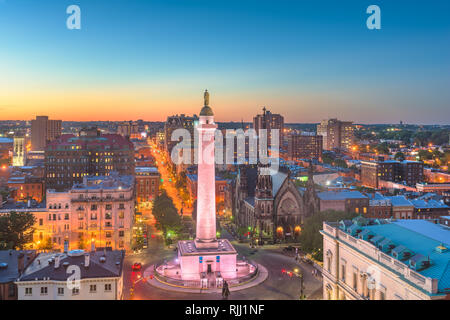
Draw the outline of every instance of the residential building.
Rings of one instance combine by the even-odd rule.
[[[125,256],[125,252],[121,250],[102,250],[87,252],[80,250],[73,250],[62,253],[40,253],[25,270],[15,283],[17,286],[19,300],[121,300],[123,297],[123,265]],[[78,270],[80,275],[79,284],[75,281],[71,282],[72,274]]]
[[[317,135],[323,136],[323,149],[331,151],[335,149],[351,150],[354,140],[354,127],[353,122],[347,121],[342,121],[335,119],[329,119],[327,120],[323,120],[317,127]]]
[[[43,199],[44,191],[44,185],[42,179],[34,176],[28,175],[23,175],[21,176],[11,176],[7,183],[10,190],[10,196],[16,201],[27,201],[32,199],[40,203]]]
[[[450,299],[450,289],[448,285],[450,278],[450,270],[447,265],[450,260],[450,228],[424,220],[404,220],[394,221],[379,219],[367,219],[359,216],[352,221],[324,222],[322,231],[324,264],[323,271],[323,298],[327,300],[425,300]]]
[[[281,148],[283,140],[284,122],[284,117],[279,114],[274,114],[267,110],[266,107],[263,107],[263,113],[256,115],[253,119],[253,128],[258,136],[260,136],[260,129],[267,129],[267,147],[270,149],[274,142],[272,142],[272,135],[271,130],[278,130],[279,139],[278,144],[279,148]]]
[[[391,202],[392,208],[392,217],[396,219],[414,219],[414,205],[404,196],[386,196],[385,198]]]
[[[115,250],[131,250],[132,228],[134,222],[135,206],[135,195],[134,191],[135,183],[133,176],[120,176],[115,173],[109,176],[102,176],[84,177],[83,183],[74,185],[70,190],[61,192],[50,189],[47,190],[47,212],[43,215],[37,217],[37,223],[34,242],[50,240],[54,249],[62,249],[66,246],[71,249],[82,249],[94,246],[111,248]]]
[[[53,141],[61,135],[62,120],[49,120],[48,116],[37,116],[35,120],[31,120],[31,150],[36,151],[42,151],[46,149],[47,143]]]
[[[138,205],[143,205],[149,207],[154,198],[157,196],[159,191],[160,175],[156,167],[136,167],[135,169],[136,189],[136,200]]]
[[[403,182],[408,186],[414,186],[418,183],[423,181],[423,163],[418,161],[398,161],[388,160],[386,161],[381,158],[377,161],[361,161],[361,180],[363,185],[369,187],[377,189],[381,186],[380,180],[395,182]]]
[[[320,201],[320,211],[324,211],[329,210],[339,211],[352,212],[360,214],[367,214],[369,206],[369,198],[365,195],[358,191],[350,191],[344,190],[342,191],[331,191],[319,192],[317,195]]]
[[[323,137],[319,135],[312,133],[304,132],[300,134],[291,133],[287,136],[288,144],[288,150],[287,154],[288,160],[307,159],[314,159],[321,160],[322,156],[323,144]]]
[[[122,136],[117,134],[102,134],[95,128],[86,130],[82,130],[78,136],[70,134],[66,134],[55,140],[48,145],[45,152],[46,184],[47,188],[59,190],[68,190],[76,183],[82,183],[85,176],[107,176],[114,171],[122,175],[134,175],[134,150],[133,145],[129,140]]]

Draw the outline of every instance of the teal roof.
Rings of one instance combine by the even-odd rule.
[[[417,254],[431,259],[431,266],[417,272],[426,277],[438,279],[438,292],[450,292],[450,250],[440,253],[435,249],[442,244],[450,249],[450,228],[446,227],[423,220],[401,220],[390,223],[381,225],[371,225],[362,228],[373,231],[377,235],[387,238],[397,246],[403,246]],[[414,260],[414,255],[410,258]]]

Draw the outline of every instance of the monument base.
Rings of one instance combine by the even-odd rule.
[[[196,241],[178,241],[178,260],[180,265],[181,277],[182,280],[199,280],[199,279],[211,277],[227,279],[232,279],[236,278],[238,273],[237,262],[237,252],[228,240],[224,239],[216,240],[217,248],[198,246]]]

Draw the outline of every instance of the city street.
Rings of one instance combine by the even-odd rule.
[[[247,258],[265,266],[269,272],[269,276],[267,280],[258,286],[240,291],[233,292],[228,299],[244,300],[249,299],[254,300],[277,299],[297,300],[300,296],[300,279],[282,273],[282,269],[291,270],[297,268],[303,271],[305,293],[308,299],[322,299],[322,278],[312,276],[312,266],[304,263],[297,263],[293,257],[289,257],[283,254],[281,248],[259,249],[255,253],[251,253],[255,249],[250,249],[248,244],[239,244],[233,240],[233,244],[242,258],[242,254]],[[138,262],[142,263],[142,271],[154,263],[160,263],[165,259],[169,260],[174,258],[176,253],[173,249],[164,249],[163,240],[159,235],[154,238],[150,237],[147,250],[145,250],[140,254],[131,255],[127,256],[124,266],[124,299],[177,300],[189,299],[200,300],[214,300],[222,298],[220,294],[202,294],[182,293],[162,290],[156,288],[141,280],[136,283],[133,297],[130,297],[130,289],[132,286],[132,281],[137,281],[140,273],[132,272],[131,267],[133,263]],[[226,238],[231,237],[225,232],[223,232]]]
[[[171,197],[175,206],[179,213],[182,207],[183,209],[183,215],[191,215],[192,211],[192,208],[187,208],[186,204],[183,207],[183,202],[175,185],[176,181],[174,180],[177,178],[172,177],[167,165],[167,160],[163,152],[159,149],[155,143],[150,142],[150,146],[154,152],[152,153],[155,159],[156,165],[160,174],[162,180],[161,185],[166,191],[169,197]]]

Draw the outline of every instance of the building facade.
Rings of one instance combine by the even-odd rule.
[[[381,180],[393,182],[405,182],[406,185],[410,186],[414,186],[418,183],[423,182],[424,177],[423,174],[423,163],[418,161],[395,161],[389,160],[385,161],[381,158],[377,161],[361,161],[361,180],[363,185],[369,187],[377,189],[381,187]]]
[[[62,253],[40,253],[15,283],[18,289],[18,300],[121,300],[123,297],[123,264],[126,252],[118,250],[113,251],[107,250],[86,252],[82,250],[73,250]],[[74,269],[79,271],[80,277],[78,285],[75,281],[68,285]]]
[[[25,165],[26,153],[25,138],[23,137],[14,137],[13,156],[12,166],[23,166]]]
[[[156,167],[135,167],[136,191],[136,201],[138,205],[143,205],[148,207],[153,200],[157,196],[159,191],[160,175]]]
[[[338,223],[324,222],[322,231],[324,260],[323,277],[323,299],[328,300],[423,300],[450,299],[450,290],[447,285],[450,274],[448,266],[450,251],[448,250],[450,237],[448,228],[422,220],[393,221],[377,219],[367,219],[359,217],[351,221],[342,221]]]
[[[62,120],[49,120],[47,116],[37,116],[35,120],[31,120],[31,149],[34,151],[42,151],[46,149],[47,143],[52,141],[61,135]]]
[[[287,154],[288,160],[307,159],[315,159],[319,160],[322,158],[323,142],[323,137],[312,133],[307,133],[305,132],[301,134],[296,134],[292,133],[287,136],[288,144],[288,150]]]
[[[330,119],[324,120],[317,126],[317,135],[323,136],[323,149],[326,150],[342,149],[343,150],[351,150],[354,140],[354,126],[352,122],[348,121],[342,121],[335,119]]]
[[[259,135],[259,129],[267,129],[267,145],[269,149],[275,142],[272,142],[273,137],[272,136],[271,130],[279,130],[279,138],[278,145],[281,147],[283,139],[284,123],[284,117],[279,114],[274,114],[269,111],[264,106],[263,113],[256,115],[253,119],[253,128],[256,132],[257,135]]]
[[[107,176],[114,171],[122,175],[134,175],[134,149],[133,145],[129,140],[122,136],[117,134],[101,134],[100,131],[95,129],[84,130],[77,136],[70,134],[64,135],[52,142],[47,146],[45,154],[46,184],[47,188],[59,190],[65,190],[69,189],[76,183],[82,183],[84,177],[89,176]]]

